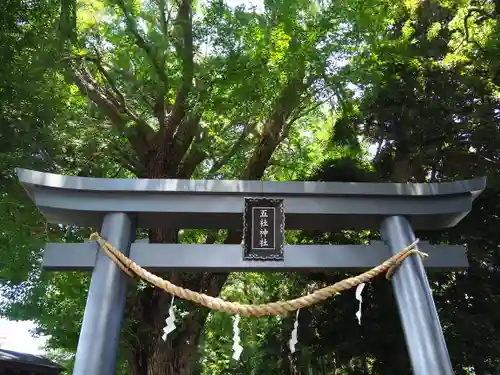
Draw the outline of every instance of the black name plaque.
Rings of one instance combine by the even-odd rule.
[[[245,198],[244,224],[243,237],[244,259],[261,260],[284,260],[283,250],[284,242],[284,214],[283,199],[259,198]]]

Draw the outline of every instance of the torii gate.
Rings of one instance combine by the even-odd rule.
[[[18,169],[18,177],[29,195],[49,222],[102,228],[101,236],[139,265],[151,271],[181,270],[230,271],[281,270],[363,270],[378,265],[416,240],[413,230],[435,230],[454,226],[470,212],[473,200],[486,188],[486,178],[455,182],[420,184],[402,183],[288,182],[155,179],[108,179],[75,177]],[[44,251],[43,267],[47,270],[92,270],[92,277],[75,360],[74,375],[114,375],[120,331],[125,302],[126,277],[115,263],[102,252],[95,241],[78,244],[49,243]],[[411,256],[391,278],[414,375],[453,375],[452,366],[422,260],[417,256]],[[170,227],[187,229],[194,228],[244,229],[243,252],[241,245],[152,244],[142,241],[135,242],[135,229],[139,228]],[[380,230],[383,241],[373,242],[369,245],[283,245],[284,228],[330,231],[345,229],[365,229]],[[464,246],[437,246],[421,243],[420,248],[430,255],[425,265],[429,271],[438,270],[465,269],[468,265]],[[266,217],[266,228],[259,228],[259,214]]]

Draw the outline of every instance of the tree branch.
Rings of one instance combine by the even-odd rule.
[[[120,104],[123,106],[125,111],[138,126],[142,127],[145,134],[147,134],[147,138],[148,142],[154,135],[151,127],[138,117],[130,108],[127,103],[125,96],[118,87],[115,79],[106,71],[106,67],[100,62],[93,60],[98,70],[105,78],[107,83],[110,85],[113,92],[120,100]],[[161,118],[165,118],[165,112],[157,109],[155,101],[155,106],[152,106],[151,102],[153,102],[152,98],[148,98],[142,91],[142,87],[133,84],[133,86],[140,95],[140,100],[157,115],[158,120],[161,121]],[[160,93],[160,98],[157,98],[157,102],[164,103],[163,97]],[[116,72],[120,74],[124,73],[120,71]]]
[[[177,168],[177,166],[185,156],[192,142],[196,135],[201,133],[200,126],[200,122],[202,114],[200,110],[197,112],[192,114],[189,118],[185,118],[176,134],[174,139],[173,148],[171,152],[172,157],[170,165],[173,167]]]
[[[129,153],[123,150],[118,147],[113,147],[112,152],[114,152],[116,156],[119,160],[121,165],[133,173],[139,178],[147,178],[147,172],[144,165],[139,160]]]
[[[63,37],[63,41],[66,40],[73,44],[77,44],[77,4],[76,0],[61,0],[61,8],[59,22],[59,29],[60,33]]]
[[[464,19],[464,23],[465,41],[467,42],[471,42],[469,38],[468,20],[472,17],[474,13],[478,13],[483,16],[483,19],[495,19],[496,15],[479,8],[470,8],[467,14]],[[472,41],[478,48],[482,49],[482,47],[478,42],[474,41]]]
[[[180,124],[186,113],[187,109],[187,98],[192,88],[194,75],[194,61],[193,40],[191,0],[181,0],[176,21],[182,31],[182,46],[179,50],[182,66],[182,82],[175,99],[172,111],[169,115],[167,122],[167,139],[171,139],[176,129]]]
[[[86,96],[96,104],[102,112],[106,115],[117,130],[123,132],[138,155],[145,155],[149,147],[149,140],[152,136],[154,132],[146,123],[138,118],[124,106],[107,90],[106,90],[96,82],[86,67],[83,59],[80,63],[79,67],[70,62],[71,71],[75,82],[81,93]],[[127,123],[133,120],[136,124],[136,128],[132,131],[127,131]]]
[[[100,109],[109,117],[113,124],[120,127],[125,125],[126,121],[122,114],[118,103],[115,98],[106,95],[105,91],[93,78],[86,68],[82,67],[81,68],[73,67],[72,71],[75,82],[81,92],[99,106]]]
[[[113,73],[122,77],[130,84],[134,94],[136,93],[140,94],[140,99],[145,106],[154,111],[153,98],[147,95],[143,91],[143,86],[137,83],[137,79],[133,72],[126,69],[122,69],[112,65],[109,65],[104,62],[101,54],[97,47],[94,45],[95,56],[87,53],[84,57],[80,57],[80,59],[89,61],[95,64],[101,74],[107,73],[108,78],[105,77],[109,84],[113,83],[117,88],[116,80],[110,76],[109,72],[113,72]],[[78,58],[73,58],[73,60],[78,60]],[[96,65],[100,63],[100,68]],[[70,59],[64,59],[67,60],[72,60]],[[133,66],[132,59],[131,61]]]
[[[210,179],[214,177],[223,166],[229,162],[229,161],[237,151],[241,149],[243,144],[247,137],[251,133],[250,128],[254,126],[248,124],[237,140],[232,147],[229,152],[213,164],[207,175],[207,178]]]
[[[198,144],[193,144],[191,150],[181,162],[178,167],[177,178],[184,179],[190,179],[195,170],[197,166],[205,160],[206,155]]]
[[[243,174],[243,179],[254,180],[262,178],[268,163],[274,151],[281,141],[282,137],[282,133],[285,129],[286,123],[292,112],[296,108],[307,85],[303,83],[304,71],[302,70],[296,77],[290,78],[287,84],[283,89],[276,102],[275,107],[263,131],[260,142],[250,160],[246,170]]]
[[[298,108],[295,115],[291,117],[291,118],[287,123],[287,128],[291,125],[296,121],[302,117],[306,116],[307,115],[319,107],[327,102],[333,97],[336,95],[332,93],[325,99],[316,103],[315,104],[308,107],[306,107]],[[282,137],[283,140],[286,137]]]
[[[156,49],[145,40],[138,30],[136,21],[133,15],[128,10],[124,0],[117,0],[118,5],[124,14],[128,31],[134,36],[137,46],[145,52],[159,77],[162,81],[166,89],[168,85],[168,80],[164,68],[159,65],[157,59],[157,53]]]
[[[164,68],[164,64],[159,63],[164,61],[164,56],[158,56],[158,50],[152,45],[148,43],[138,30],[137,23],[133,15],[130,13],[124,0],[115,0],[124,14],[128,31],[133,35],[137,46],[145,52],[151,63],[155,72],[156,72],[163,84],[163,88],[157,96],[155,100],[154,111],[155,109],[155,114],[158,119],[160,126],[165,126],[166,122],[165,103],[165,96],[168,90],[168,78]]]
[[[119,100],[121,105],[126,109],[126,102],[124,96],[118,88],[116,82],[109,74],[104,67],[102,62],[102,58],[97,48],[94,47],[95,52],[97,57],[93,58],[85,57],[85,60],[92,61],[101,75],[103,76],[110,87]]]
[[[168,23],[169,25],[171,15],[172,7],[168,10],[168,14],[165,0],[159,0],[159,5],[158,3],[160,14],[160,20],[162,27],[162,31],[164,35],[165,38],[169,38],[168,31]]]

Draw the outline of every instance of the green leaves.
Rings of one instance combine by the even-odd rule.
[[[428,39],[431,40],[437,37],[442,28],[441,23],[439,22],[434,22],[429,28],[427,34]]]
[[[63,2],[62,8],[39,0],[23,6],[7,0],[0,25],[0,187],[0,245],[2,302],[0,313],[12,318],[37,320],[41,333],[51,335],[50,345],[71,352],[75,347],[90,275],[40,272],[40,259],[45,241],[82,241],[89,229],[47,225],[16,182],[13,171],[18,166],[73,175],[104,177],[149,177],[237,179],[371,181],[442,181],[488,174],[493,187],[497,185],[498,141],[499,44],[498,11],[492,1],[473,6],[468,2],[420,1],[265,1],[263,12],[218,1],[192,3],[187,1],[84,0]],[[200,336],[198,374],[290,373],[299,369],[327,373],[326,367],[342,371],[404,374],[408,366],[404,350],[389,357],[385,345],[403,349],[403,336],[392,324],[397,317],[387,284],[377,283],[368,288],[366,323],[360,329],[354,318],[355,299],[350,294],[300,313],[299,353],[290,357],[286,347],[294,317],[241,320],[244,350],[241,362],[231,361],[231,321],[225,314],[211,313],[203,326],[205,312],[179,300],[184,316],[174,339],[165,344],[154,340],[164,318],[167,297],[142,286],[130,290],[120,363],[156,375],[174,363],[188,370],[195,357],[188,345],[197,345]],[[458,232],[449,231],[435,241],[468,241],[472,267],[469,274],[437,276],[435,290],[456,367],[485,365],[483,373],[497,371],[494,331],[495,321],[486,317],[470,329],[461,327],[458,319],[471,319],[484,305],[496,312],[498,300],[492,290],[496,279],[496,203],[493,190]],[[345,275],[248,273],[230,275],[222,294],[231,301],[256,302],[285,299],[340,279]],[[334,234],[288,233],[289,243],[358,243],[377,237],[372,233],[343,232]],[[225,275],[171,274],[184,286],[219,293]],[[180,233],[181,242],[224,241],[227,233],[192,230]],[[479,333],[489,338],[482,351],[467,351],[467,340],[479,341]],[[62,31],[71,48],[60,48],[58,39]],[[490,289],[481,294],[477,290],[486,284]]]

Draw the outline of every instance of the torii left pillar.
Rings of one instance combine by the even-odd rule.
[[[121,324],[125,305],[127,277],[113,261],[101,251],[99,251],[93,272],[86,304],[85,313],[79,339],[75,361],[73,375],[109,375],[115,373]],[[124,213],[109,213],[104,218],[102,226],[102,236],[115,247],[125,254],[129,254],[131,244],[135,238],[135,224],[133,218]]]

